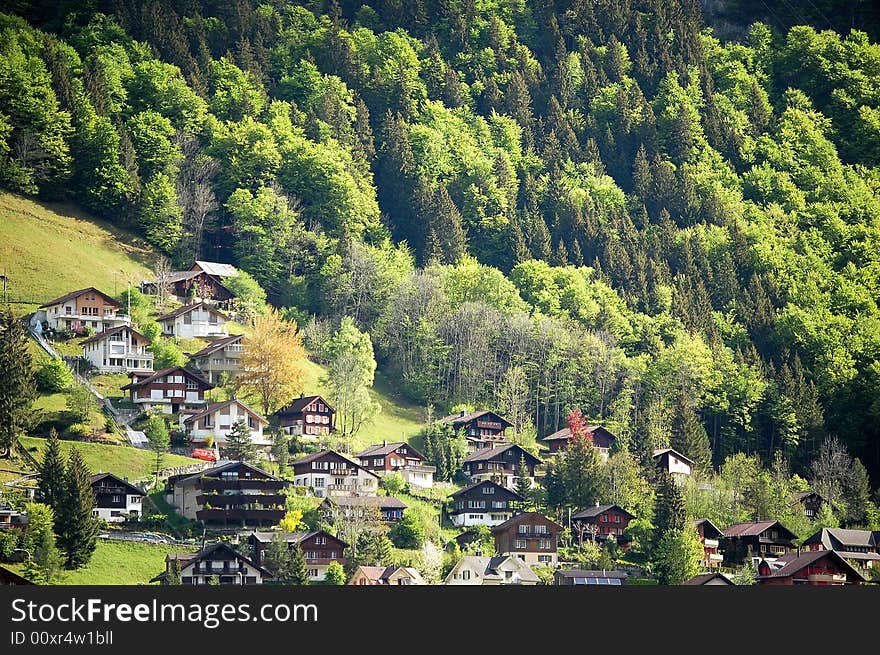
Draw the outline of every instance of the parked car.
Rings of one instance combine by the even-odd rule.
[[[197,448],[192,451],[191,456],[195,458],[201,459],[207,461],[217,461],[218,457],[215,451],[211,449],[205,449]]]

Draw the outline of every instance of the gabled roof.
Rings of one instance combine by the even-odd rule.
[[[659,459],[666,455],[671,454],[675,455],[678,459],[682,460],[689,464],[689,465],[694,466],[695,462],[691,459],[675,450],[670,448],[660,449],[654,450],[653,455],[654,459]]]
[[[525,500],[520,494],[501,485],[496,482],[489,480],[485,480],[483,481],[472,484],[450,495],[451,498],[455,498],[464,494],[478,487],[486,485],[495,487],[499,490],[514,497],[514,500]]]
[[[93,287],[86,288],[70,292],[62,296],[46,302],[46,303],[40,306],[41,308],[54,306],[54,305],[63,303],[67,301],[78,297],[88,292],[94,292],[102,296],[108,304],[121,308],[121,304],[108,295]]]
[[[779,578],[791,577],[806,567],[825,557],[829,557],[839,564],[844,571],[853,575],[860,581],[866,581],[865,577],[839,554],[835,551],[831,550],[819,550],[817,551],[809,551],[799,554],[791,553],[777,558],[776,563],[783,563],[782,567],[774,571],[770,575],[764,576],[758,576],[758,579]]]
[[[714,580],[720,580],[723,584],[730,585],[734,585],[735,583],[727,577],[721,573],[716,572],[712,573],[707,573],[699,574],[682,583],[682,585],[691,586],[700,586],[705,585]]]
[[[169,273],[166,277],[167,282],[172,284],[178,282],[198,277],[201,273],[200,271],[193,271],[174,271]]]
[[[258,473],[263,477],[259,479],[281,481],[282,479],[244,461],[230,461],[205,470],[190,474],[186,474],[179,477],[172,476],[168,481],[173,481],[173,485],[186,485],[191,484],[203,477],[212,477],[227,471],[238,467],[242,467]]]
[[[521,456],[524,455],[527,461],[537,465],[543,461],[541,460],[517,444],[506,444],[495,447],[488,447],[478,451],[470,455],[463,460],[463,463],[494,460],[510,449],[515,448],[521,450]]]
[[[192,359],[196,359],[208,356],[234,343],[243,339],[244,335],[242,333],[237,335],[233,335],[215,340],[210,345],[188,356]]]
[[[502,424],[502,428],[511,427],[514,425],[502,417],[495,412],[488,410],[481,410],[463,414],[461,412],[449,415],[439,419],[435,422],[440,423],[466,423],[479,418],[485,415],[490,414],[498,418]]]
[[[234,277],[239,275],[239,273],[235,266],[227,263],[209,262],[208,261],[196,260],[192,268],[193,270],[197,267],[209,275],[213,275],[221,277]]]
[[[541,522],[550,524],[551,527],[556,528],[561,531],[565,528],[539,512],[523,512],[514,516],[498,525],[491,527],[492,532],[502,532],[527,520],[537,518],[542,520]]]
[[[157,379],[173,372],[179,371],[185,375],[194,379],[205,387],[205,389],[213,389],[214,385],[195,373],[183,367],[172,367],[160,370],[153,373],[147,377],[132,382],[121,387],[122,390],[137,388],[151,383]]]
[[[522,581],[539,583],[540,579],[528,565],[517,557],[510,555],[505,555],[489,557],[487,556],[465,555],[456,564],[444,580],[450,580],[452,575],[466,566],[475,572],[482,579],[505,581],[504,571],[498,569],[506,564],[512,566],[518,573]]]
[[[98,333],[80,342],[80,345],[82,345],[103,340],[115,334],[128,330],[134,335],[144,340],[147,344],[151,344],[152,341],[136,330],[127,325],[121,325]]]
[[[821,500],[825,500],[817,491],[807,490],[809,491],[800,492],[796,493],[795,496],[797,500],[802,501],[807,498],[814,496]]]
[[[0,585],[34,585],[35,583],[0,565]]]
[[[876,546],[875,536],[872,531],[864,530],[833,528],[822,528],[803,542],[803,546],[820,543],[828,550],[845,551],[853,547],[867,547],[871,548]]]
[[[704,527],[704,536],[709,538],[718,537],[723,536],[723,532],[708,518],[694,519],[692,523],[696,528],[702,524]],[[706,529],[708,526],[711,531],[711,535]]]
[[[388,581],[392,576],[401,571],[405,573],[420,585],[425,584],[423,579],[416,569],[412,567],[405,567],[394,565],[385,567],[379,566],[371,566],[359,565],[355,572],[360,571],[364,574],[364,576],[374,584],[382,585],[383,584],[389,584]]]
[[[169,553],[166,557],[166,562],[175,561],[181,564],[181,569],[190,564],[202,561],[218,551],[223,551],[227,554],[231,554],[234,559],[243,561],[250,566],[260,571],[264,577],[273,577],[269,571],[258,565],[249,558],[233,549],[230,545],[224,542],[220,542],[208,545],[203,549],[195,553]]]
[[[398,498],[391,496],[328,496],[321,504],[335,504],[344,507],[372,507],[382,509],[405,509],[409,506]]]
[[[540,439],[544,441],[565,440],[571,439],[572,435],[570,428],[566,426],[547,436]],[[585,432],[591,435],[600,430],[606,432],[614,439],[616,439],[615,435],[608,430],[604,426],[598,425],[591,425],[585,427]]]
[[[776,526],[783,531],[788,534],[790,539],[795,539],[798,537],[776,520],[764,520],[766,521],[745,522],[732,525],[724,531],[724,538],[751,536],[755,536],[759,535],[771,527]]]
[[[635,519],[635,516],[619,506],[615,504],[607,504],[605,505],[598,505],[581,510],[571,516],[572,519],[581,519],[594,518],[607,511],[614,510],[625,515],[631,519]]]
[[[99,473],[91,476],[90,483],[94,487],[96,483],[107,478],[111,478],[117,485],[127,487],[130,494],[135,495],[145,496],[146,494],[143,490],[135,486],[111,473]]]
[[[286,406],[275,412],[275,415],[282,416],[301,412],[314,402],[314,401],[319,400],[328,407],[329,411],[334,412],[333,408],[327,403],[325,399],[318,395],[313,395],[309,396],[302,396],[292,401]]]
[[[323,458],[327,456],[334,456],[348,463],[354,468],[359,469],[377,478],[380,476],[362,466],[358,461],[353,460],[348,457],[330,449],[326,449],[318,452],[306,455],[289,462],[289,466],[295,466],[303,464],[307,464]]]
[[[289,544],[299,544],[305,540],[317,535],[322,534],[333,539],[348,548],[349,544],[329,533],[323,530],[318,530],[306,532],[296,532],[292,533],[286,532],[260,531],[254,530],[250,536],[254,540],[260,543],[270,543],[273,539],[275,535],[279,535]]]
[[[415,454],[424,459],[426,458],[416,449],[406,442],[394,442],[372,445],[368,448],[355,456],[359,458],[383,455],[387,455],[394,452],[398,448],[405,446]]]
[[[230,318],[212,306],[204,302],[197,302],[199,303],[185,305],[164,315],[157,317],[156,321],[159,322],[174,319],[190,312],[200,307],[203,307],[212,313],[216,314],[227,322]]]
[[[209,415],[234,404],[238,405],[257,420],[267,426],[269,422],[254,410],[244,403],[236,398],[225,401],[211,404],[201,410],[188,416],[184,421],[185,424],[191,423],[207,415]]]

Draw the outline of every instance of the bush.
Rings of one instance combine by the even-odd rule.
[[[18,530],[0,530],[0,560],[5,561],[9,561],[13,555],[13,551],[18,547],[19,541]]]
[[[389,496],[394,496],[400,493],[404,490],[406,484],[401,474],[396,472],[386,474],[382,479],[381,484],[382,488],[385,489]]]
[[[64,431],[65,438],[72,439],[88,439],[92,434],[92,430],[89,424],[79,422],[71,425]]]
[[[410,508],[404,511],[403,518],[389,531],[389,537],[397,548],[406,549],[414,549],[421,548],[425,540],[425,530],[420,517]]]
[[[45,393],[56,393],[61,392],[68,388],[73,382],[73,376],[69,369],[62,359],[58,358],[51,358],[38,369],[36,375],[36,382],[38,390]]]

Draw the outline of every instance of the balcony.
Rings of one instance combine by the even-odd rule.
[[[719,544],[719,541],[715,539],[704,539],[704,548],[718,548]]]
[[[285,488],[287,483],[282,480],[258,479],[233,479],[203,478],[201,481],[201,489],[204,491],[236,491],[258,489],[269,491],[279,491]]]
[[[197,520],[206,522],[213,521],[223,522],[232,521],[238,521],[262,523],[276,523],[284,517],[285,510],[281,509],[212,509],[197,510],[196,515]]]
[[[709,553],[707,556],[707,560],[710,562],[722,562],[723,560],[723,556],[722,554],[714,553]]]
[[[821,583],[828,584],[836,584],[838,585],[846,583],[846,574],[830,573],[816,573],[807,575],[807,582],[815,584]]]
[[[224,508],[255,504],[263,506],[267,508],[279,506],[283,507],[286,501],[286,496],[279,494],[201,494],[196,496],[196,503],[201,506],[208,504],[215,508]]]

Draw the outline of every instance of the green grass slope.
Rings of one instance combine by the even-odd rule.
[[[111,295],[121,293],[130,279],[134,285],[150,276],[150,265],[154,255],[143,240],[96,219],[71,206],[38,202],[0,191],[0,273],[5,272],[9,279],[8,294],[10,301],[37,306],[45,301],[76,289],[93,286]]]

